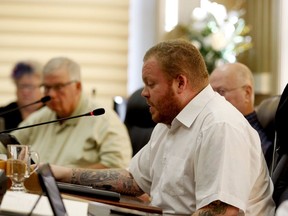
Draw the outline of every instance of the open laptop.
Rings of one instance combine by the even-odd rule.
[[[60,193],[58,188],[54,177],[50,167],[49,164],[43,164],[38,170],[38,176],[40,184],[44,194],[48,197],[49,202],[51,206],[52,212],[53,210],[54,215],[61,216],[68,216],[67,212]]]
[[[120,201],[120,194],[115,192],[96,189],[88,186],[77,185],[73,184],[56,182],[50,167],[49,164],[42,164],[38,171],[37,170],[40,184],[45,195],[47,196],[54,214],[58,216],[66,216],[67,214],[60,192],[63,192],[73,194],[83,195],[92,197],[97,198],[113,200]]]

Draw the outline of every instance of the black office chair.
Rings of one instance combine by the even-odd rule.
[[[256,113],[257,113],[257,117],[267,136],[269,140],[273,141],[274,143],[275,135],[275,118],[276,112],[280,99],[280,95],[275,95],[277,96],[272,96],[263,100],[255,109]],[[267,151],[265,155],[265,159],[267,163],[269,170],[271,171],[272,162],[273,158],[274,146],[273,144]]]
[[[275,134],[275,118],[276,112],[280,99],[280,95],[276,95],[265,99],[257,106],[255,110],[257,114],[258,119],[261,125],[264,129],[269,139],[270,140],[274,140]]]
[[[4,146],[5,147],[7,148],[7,145],[10,144],[20,144],[20,143],[15,136],[8,133],[0,133],[0,141]]]
[[[127,105],[126,114],[124,122],[128,130],[132,145],[133,151],[133,155],[135,155],[149,140],[153,129],[156,124],[152,121],[151,115],[149,111],[149,107],[144,97],[141,96],[141,91],[142,93],[143,88],[141,88],[137,90],[128,98],[127,103]]]

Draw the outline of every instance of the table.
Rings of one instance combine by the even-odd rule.
[[[137,197],[121,195],[120,201],[116,201],[104,199],[95,198],[87,196],[78,195],[65,193],[61,193],[62,197],[68,199],[72,199],[81,201],[85,201],[91,203],[96,202],[127,209],[136,210],[144,213],[156,215],[162,215],[162,209],[158,208],[159,207],[150,206],[148,201],[143,200]],[[43,193],[36,173],[33,173],[24,183],[24,184],[29,193],[34,193],[39,194]],[[7,187],[8,188],[9,188],[11,184],[10,178],[9,180],[8,178]]]
[[[66,198],[67,198],[83,200],[95,202],[98,202],[106,204],[120,207],[130,209],[132,209],[143,212],[157,214],[162,215],[162,209],[159,208],[154,206],[150,206],[148,202],[142,200],[136,197],[128,196],[121,195],[120,201],[116,201],[110,200],[101,199],[90,197],[83,196],[77,195],[66,194],[61,193],[65,199]]]

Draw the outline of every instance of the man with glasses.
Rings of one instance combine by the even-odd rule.
[[[262,149],[267,163],[270,164],[271,156],[272,141],[268,139],[266,134],[257,117],[254,107],[254,82],[252,73],[249,68],[245,65],[241,63],[228,63],[214,69],[210,76],[210,83],[213,89],[221,95],[242,113],[249,122],[254,129],[257,130],[261,140]]]
[[[132,153],[132,149],[128,133],[126,128],[117,115],[112,109],[105,108],[105,114],[97,117],[83,117],[35,127],[14,131],[13,135],[23,144],[31,145],[32,149],[38,152],[42,162],[45,162],[73,167],[102,168],[121,167],[123,168],[127,166],[131,158]],[[101,107],[101,105],[89,99],[82,90],[80,67],[77,63],[70,59],[61,57],[51,59],[44,67],[43,72],[43,81],[41,87],[45,95],[50,96],[51,100],[46,103],[47,107],[45,107],[20,124],[21,127],[63,118],[80,115]]]
[[[41,82],[41,76],[42,66],[39,62],[32,60],[23,60],[25,61],[20,61],[15,64],[12,70],[11,77],[15,85],[16,89],[16,101],[10,103],[6,106],[0,108],[0,117],[4,122],[4,127],[0,130],[8,129],[12,129],[17,127],[21,121],[22,121],[32,113],[40,108],[43,104],[38,103],[30,106],[26,106],[24,105],[30,104],[42,98],[43,96],[42,92],[41,92],[39,87]],[[26,107],[19,109],[19,108],[24,106]]]

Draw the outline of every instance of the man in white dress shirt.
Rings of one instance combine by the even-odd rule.
[[[133,157],[128,170],[124,169],[95,170],[81,169],[72,169],[64,167],[53,166],[53,171],[57,179],[61,181],[93,186],[97,188],[113,190],[121,193],[139,195],[145,193],[151,196],[151,204],[162,208],[164,214],[203,216],[204,215],[223,215],[236,216],[240,215],[253,216],[270,216],[275,214],[275,205],[272,199],[273,186],[262,152],[259,136],[240,112],[222,97],[213,91],[209,83],[208,74],[203,58],[197,49],[189,42],[181,40],[160,42],[145,53],[142,77],[145,84],[142,94],[146,99],[149,105],[153,121],[158,123],[153,131],[149,142]]]

